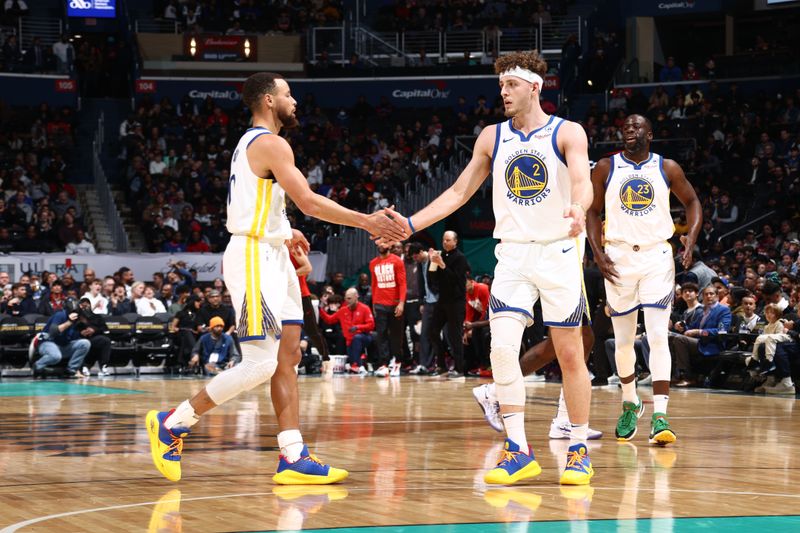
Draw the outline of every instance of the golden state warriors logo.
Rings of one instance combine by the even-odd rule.
[[[546,197],[549,192],[547,187],[548,179],[547,169],[541,158],[535,155],[526,153],[518,155],[511,160],[506,166],[505,180],[508,188],[507,198],[521,205],[532,205],[538,203]]]
[[[622,204],[622,210],[628,214],[635,216],[640,216],[650,212],[653,208],[654,193],[653,188],[650,182],[640,177],[632,177],[623,183],[620,189],[620,197]]]

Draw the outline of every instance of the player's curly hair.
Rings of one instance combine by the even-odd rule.
[[[495,61],[494,68],[495,74],[499,74],[517,66],[531,71],[543,77],[544,77],[547,71],[547,62],[542,58],[537,50],[516,52],[510,54],[501,56]]]
[[[252,75],[245,81],[242,92],[242,98],[245,105],[252,111],[257,110],[260,106],[261,98],[266,94],[274,92],[277,79],[281,79],[284,77],[279,74],[268,72],[261,72]]]

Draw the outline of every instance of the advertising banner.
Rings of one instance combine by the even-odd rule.
[[[65,76],[49,75],[17,74],[0,73],[0,86],[2,86],[2,99],[6,104],[14,106],[36,106],[45,101],[52,107],[68,106],[73,107],[77,105],[77,86],[75,81]]]
[[[54,272],[61,277],[68,272],[77,281],[83,281],[83,271],[87,268],[93,269],[98,277],[111,275],[122,267],[129,267],[134,273],[135,279],[147,282],[151,280],[154,272],[161,272],[165,274],[171,270],[170,261],[185,261],[187,269],[196,269],[199,282],[210,282],[219,276],[224,279],[222,264],[223,254],[201,254],[197,253],[173,254],[162,253],[152,254],[113,254],[75,255],[52,253],[54,254],[20,254],[0,255],[0,271],[9,272],[11,279],[16,282],[22,273],[29,272],[39,274],[43,271]],[[319,252],[311,252],[309,256],[313,269],[310,278],[316,281],[324,281],[327,267],[327,255]]]
[[[69,17],[98,18],[114,18],[116,15],[116,10],[115,8],[116,0],[66,0],[67,6],[67,14]]]
[[[479,95],[486,96],[490,104],[499,93],[496,75],[456,76],[436,78],[367,78],[345,79],[289,79],[293,97],[300,103],[307,94],[313,94],[317,103],[324,108],[353,107],[359,96],[364,95],[369,103],[374,106],[380,103],[382,96],[396,107],[419,107],[426,108],[456,106],[459,96],[464,96],[468,104],[475,104]],[[153,77],[147,79],[147,85],[137,86],[137,93],[145,93],[141,88],[146,87],[152,98],[157,101],[165,96],[177,104],[186,94],[198,105],[209,96],[221,107],[228,108],[238,106],[241,102],[241,92],[244,79],[228,79],[218,80],[203,78],[198,79]],[[557,105],[560,85],[558,76],[547,76],[542,96]]]

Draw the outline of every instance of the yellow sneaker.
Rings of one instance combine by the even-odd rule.
[[[590,458],[588,456],[585,444],[580,443],[572,446],[568,449],[566,468],[560,479],[560,484],[565,485],[588,485],[594,473]]]
[[[165,428],[163,422],[173,411],[161,412],[150,410],[146,416],[146,426],[150,440],[151,456],[156,467],[169,481],[179,481],[181,477],[181,457],[183,445],[183,439],[191,431],[187,428],[173,428],[174,432]]]
[[[535,459],[534,455],[530,447],[528,447],[528,453],[522,452],[517,444],[509,439],[506,439],[500,459],[496,467],[486,473],[484,477],[485,483],[506,485],[513,484],[521,480],[535,477],[541,473],[541,467]]]
[[[176,489],[172,489],[161,497],[155,506],[152,512],[148,528],[148,533],[180,533],[182,530],[182,518],[180,513],[181,491]]]

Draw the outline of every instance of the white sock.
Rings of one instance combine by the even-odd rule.
[[[164,426],[170,430],[174,427],[190,428],[198,422],[200,418],[195,412],[188,399],[186,400],[175,409],[173,413],[164,420]]]
[[[640,401],[636,392],[636,381],[635,379],[628,383],[621,383],[623,397],[623,401],[631,402],[637,405],[641,402]]]
[[[560,421],[569,421],[569,416],[566,404],[564,397],[563,387],[562,386],[560,393],[558,405],[558,409],[556,418]]]
[[[496,395],[496,386],[494,382],[487,384],[487,396],[492,399],[496,400],[497,396]]]
[[[282,431],[277,436],[277,438],[281,453],[289,462],[296,462],[299,458],[304,446],[303,440],[300,431],[296,429]]]
[[[527,454],[529,450],[524,425],[524,412],[516,412],[504,414],[502,416],[507,435],[509,439],[519,446],[520,450],[521,451]]]
[[[666,414],[669,397],[668,395],[653,395],[654,409],[654,413],[661,413]]]
[[[588,432],[588,422],[584,424],[571,424],[570,441],[570,446],[577,444],[581,444],[587,442]]]

